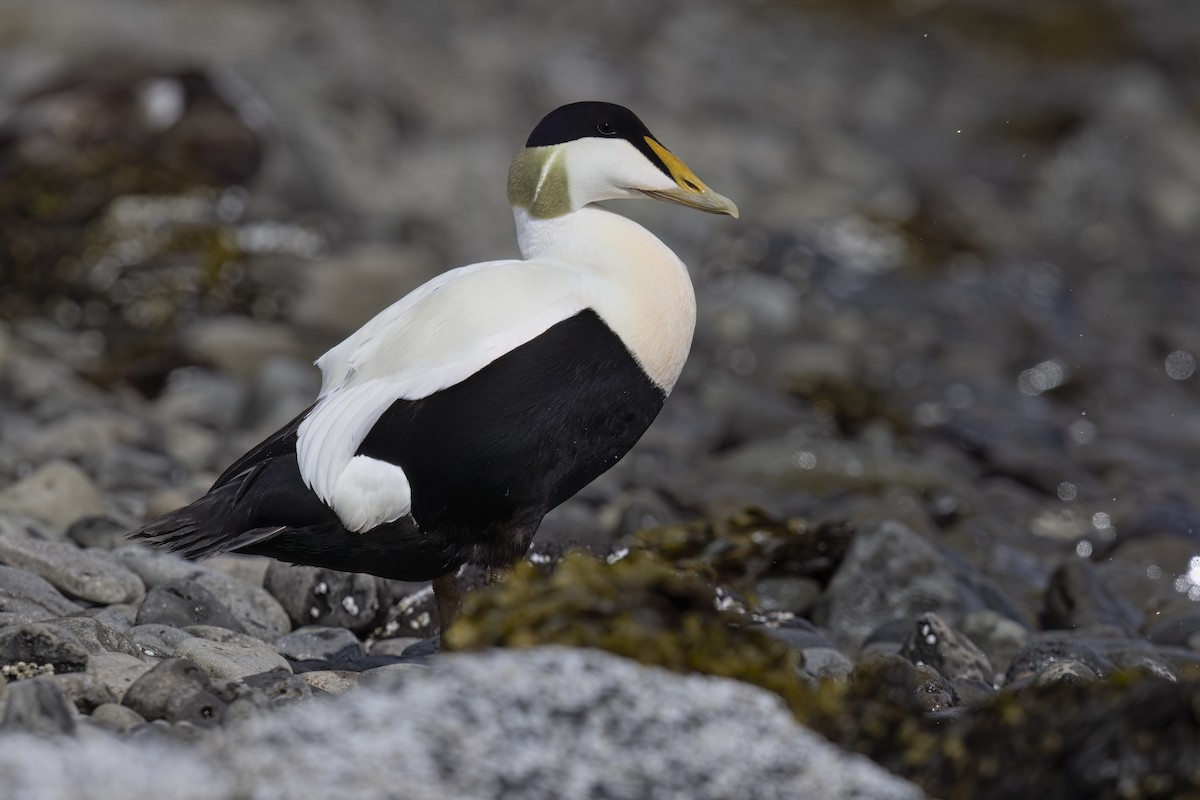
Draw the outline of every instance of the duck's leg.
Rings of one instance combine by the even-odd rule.
[[[462,607],[462,588],[455,571],[432,580],[432,586],[435,602],[439,617],[439,630],[444,634],[459,615]]]

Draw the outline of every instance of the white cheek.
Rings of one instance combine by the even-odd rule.
[[[602,200],[630,197],[643,190],[660,191],[677,188],[675,182],[652,163],[629,142],[623,139],[588,138],[571,142],[567,149],[567,172],[572,203],[577,207]]]

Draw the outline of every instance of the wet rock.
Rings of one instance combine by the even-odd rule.
[[[6,671],[20,664],[35,665],[42,669],[49,668],[56,674],[84,671],[88,661],[88,651],[69,631],[47,622],[39,622],[0,630],[0,663]]]
[[[926,664],[934,668],[943,676],[950,679],[966,679],[990,683],[995,676],[986,656],[969,638],[949,626],[935,613],[927,613],[918,618],[915,628],[901,646],[900,654],[917,665]]]
[[[241,623],[220,600],[204,587],[190,580],[178,579],[158,584],[148,592],[138,614],[137,622],[138,626],[155,623],[181,628],[191,625],[214,625],[236,631],[243,631]]]
[[[186,721],[201,726],[214,724],[220,721],[227,703],[218,697],[207,674],[192,662],[184,658],[173,658],[162,662],[144,674],[128,688],[121,704],[127,706],[149,721],[162,719],[172,723]]]
[[[1063,562],[1052,574],[1046,591],[1042,622],[1045,629],[1062,629],[1093,628],[1106,626],[1134,634],[1142,625],[1142,616],[1133,607],[1108,588],[1091,562],[1078,558]]]
[[[92,481],[79,467],[68,461],[52,461],[43,465],[18,482],[0,490],[0,511],[30,516],[48,523],[57,533],[65,532],[73,522],[81,518],[104,514],[103,497]]]
[[[6,694],[3,715],[0,719],[0,730],[7,732],[21,731],[47,736],[55,736],[75,733],[76,727],[76,715],[71,702],[61,688],[45,678],[34,678],[10,686]]]
[[[968,601],[952,569],[940,552],[926,539],[899,522],[890,521],[859,530],[849,550],[814,611],[814,621],[828,629],[855,649],[881,623],[889,620],[911,618],[928,611],[952,614],[965,612]]]
[[[66,598],[46,580],[28,571],[0,565],[0,629],[57,617],[82,611],[81,606]]]
[[[1006,673],[1006,684],[1039,674],[1053,664],[1066,660],[1079,663],[1099,677],[1106,677],[1116,669],[1116,665],[1084,640],[1078,640],[1044,637],[1037,637],[1028,642],[1013,658]]]
[[[374,576],[341,572],[320,568],[272,562],[268,569],[264,583],[265,587],[284,607],[294,626],[315,625],[346,628],[360,635],[370,632],[380,621],[389,593],[386,582]]]
[[[103,604],[139,602],[144,596],[145,589],[140,579],[133,573],[107,558],[82,551],[72,543],[39,540],[27,537],[0,535],[0,562],[38,574],[64,593],[90,602]]]
[[[237,641],[222,642],[195,637],[182,641],[174,651],[177,657],[187,658],[214,679],[230,679],[241,678],[278,668],[291,673],[289,662],[260,640],[243,638]]]
[[[1156,621],[1147,627],[1146,638],[1155,644],[1166,645],[1187,646],[1189,641],[1200,631],[1200,609],[1189,612],[1172,614]]]
[[[1032,685],[1040,687],[1063,683],[1073,684],[1097,681],[1100,677],[1095,670],[1080,661],[1070,658],[1046,664],[1033,678]]]

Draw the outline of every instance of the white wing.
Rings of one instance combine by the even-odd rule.
[[[598,292],[597,279],[567,264],[545,261],[496,261],[455,269],[431,280],[391,306],[316,361],[324,376],[319,401],[299,428],[297,451],[300,471],[307,485],[338,514],[348,530],[364,531],[407,514],[412,509],[408,481],[399,467],[355,453],[379,418],[398,399],[417,400],[465,380],[491,362],[589,306]]]

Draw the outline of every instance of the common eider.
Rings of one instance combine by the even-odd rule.
[[[443,627],[456,615],[460,601],[456,573],[467,562],[495,572],[509,568],[525,554],[544,515],[614,465],[647,430],[678,378],[692,341],[697,305],[686,267],[672,251],[641,225],[596,205],[600,201],[648,197],[737,218],[735,203],[711,190],[625,107],[599,101],[560,106],[540,121],[510,166],[508,186],[522,259],[480,263],[447,271],[397,301],[317,360],[323,380],[316,402],[229,467],[202,498],[135,531],[132,536],[195,559],[227,552],[259,554],[285,561],[433,584]]]

